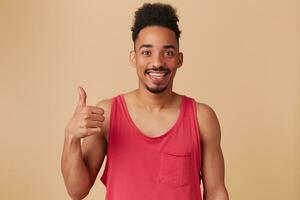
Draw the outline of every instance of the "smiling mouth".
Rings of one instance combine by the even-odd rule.
[[[170,71],[166,70],[158,70],[160,71],[154,70],[148,70],[144,73],[147,74],[150,78],[151,79],[156,82],[160,82],[164,80],[167,75],[170,74]]]
[[[155,69],[157,70],[151,69],[149,69],[145,71],[145,73],[153,77],[163,77],[169,74],[170,72],[169,70],[165,69]]]
[[[166,76],[169,72],[163,71],[150,71],[145,73],[148,74],[150,76],[155,78],[156,77],[162,77]]]

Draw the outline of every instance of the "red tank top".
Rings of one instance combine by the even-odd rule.
[[[200,185],[201,153],[199,131],[196,112],[196,105],[194,99],[183,95],[181,100],[180,113],[174,125],[166,132],[162,135],[155,137],[148,136],[141,132],[134,123],[129,114],[123,94],[113,97],[111,109],[108,139],[108,146],[106,164],[101,180],[106,187],[106,200],[202,200]]]

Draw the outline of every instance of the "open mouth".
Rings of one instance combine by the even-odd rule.
[[[148,70],[145,72],[152,80],[156,81],[160,81],[159,82],[165,79],[165,78],[170,72],[166,70],[162,71]]]

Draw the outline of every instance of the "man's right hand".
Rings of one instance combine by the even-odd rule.
[[[79,100],[73,116],[69,122],[68,123],[65,129],[65,134],[66,136],[70,136],[74,138],[79,139],[96,134],[100,134],[101,133],[102,123],[104,120],[104,115],[103,117],[104,110],[101,108],[94,106],[90,106],[86,105],[86,93],[82,87],[79,87]]]

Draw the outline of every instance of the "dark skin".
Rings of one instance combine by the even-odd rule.
[[[136,70],[138,76],[139,84],[138,88],[125,94],[124,97],[131,117],[138,128],[146,135],[152,137],[156,137],[167,131],[175,122],[179,113],[180,95],[172,91],[173,82],[177,69],[181,67],[183,62],[183,54],[179,50],[179,45],[174,32],[167,28],[156,26],[148,26],[141,30],[135,43],[134,50],[130,52],[129,61]],[[101,101],[88,112],[85,113],[86,118],[77,116],[84,116],[83,112],[77,112],[67,125],[65,134],[66,136],[64,150],[62,158],[62,171],[64,175],[65,183],[69,193],[73,199],[79,199],[86,196],[93,185],[100,169],[107,151],[108,133],[111,103],[113,99],[106,99]],[[199,133],[201,138],[202,166],[202,170],[204,193],[204,200],[228,200],[228,194],[224,182],[224,160],[220,144],[221,138],[220,126],[216,115],[212,108],[205,104],[197,102],[197,114],[199,127],[201,127],[201,133]],[[78,104],[82,110],[89,108],[85,103],[86,99],[85,91],[81,87],[80,92],[80,99]],[[86,134],[79,134],[83,129],[86,130]],[[82,145],[80,145],[80,139],[84,139]],[[78,187],[78,182],[83,183]],[[78,150],[82,149],[82,154]],[[80,126],[77,124],[84,124]]]

